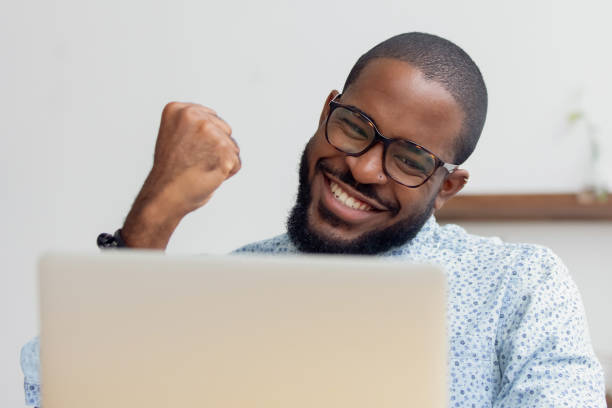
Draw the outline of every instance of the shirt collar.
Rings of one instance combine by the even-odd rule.
[[[383,253],[379,254],[379,256],[395,257],[396,256],[405,256],[418,253],[422,253],[424,249],[430,249],[439,239],[439,232],[440,227],[436,220],[434,215],[432,214],[422,227],[415,237],[411,240],[402,245],[390,249]]]

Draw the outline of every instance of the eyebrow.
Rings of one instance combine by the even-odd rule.
[[[383,134],[378,128],[378,126],[373,118],[359,108],[353,105],[349,104],[343,104],[344,106],[349,107],[355,110],[366,118],[373,124],[376,131],[385,138],[391,140],[407,141],[423,149],[427,152],[430,152],[427,148],[418,143],[417,143],[410,139],[406,138],[390,137]]]
[[[373,118],[368,114],[363,111],[359,108],[353,105],[349,104],[344,104],[344,106],[349,107],[356,110],[359,113],[369,120],[374,126],[376,129],[377,130],[378,130],[378,126]],[[378,132],[382,134],[380,131]]]

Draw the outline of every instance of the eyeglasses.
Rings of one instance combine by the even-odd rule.
[[[409,140],[393,139],[383,136],[376,127],[374,121],[356,107],[342,104],[336,101],[341,97],[340,93],[330,103],[330,110],[327,118],[325,130],[327,141],[336,149],[350,156],[359,156],[365,153],[374,145],[379,142],[383,142],[383,167],[385,174],[398,183],[410,188],[415,188],[424,184],[434,173],[438,167],[443,167],[450,173],[454,172],[459,165],[445,163],[434,154],[423,147]]]

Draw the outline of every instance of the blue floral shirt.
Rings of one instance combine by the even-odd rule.
[[[439,226],[432,216],[412,241],[380,255],[402,258],[408,262],[438,264],[446,270],[448,282],[448,329],[450,346],[449,363],[449,407],[558,407],[605,408],[603,372],[592,350],[582,303],[577,289],[560,259],[548,249],[537,245],[504,243],[499,238],[487,238],[470,235],[456,225]],[[25,378],[26,404],[40,405],[38,339],[34,339],[22,348],[21,363]],[[268,240],[248,245],[239,249],[234,253],[295,254],[297,250],[285,234]]]

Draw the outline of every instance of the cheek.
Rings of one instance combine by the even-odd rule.
[[[336,157],[339,158],[343,158],[344,154],[338,151],[329,144],[325,138],[324,129],[319,128],[313,137],[309,141],[306,148],[307,150],[307,155],[309,166],[309,176],[312,180],[317,162],[323,159],[327,159]]]
[[[415,189],[406,188],[398,185],[402,190],[395,189],[395,193],[400,205],[400,210],[397,217],[402,218],[407,218],[419,214],[428,209],[428,208],[436,196],[429,186],[424,185]]]

